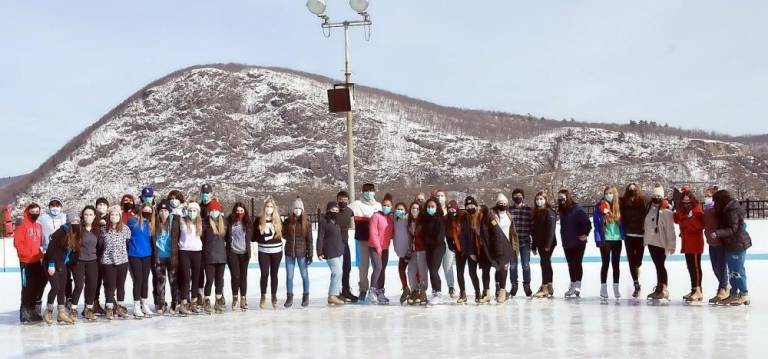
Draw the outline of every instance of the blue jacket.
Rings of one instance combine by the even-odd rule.
[[[581,205],[575,204],[559,213],[560,217],[560,231],[563,247],[566,249],[574,248],[587,243],[581,241],[578,237],[582,235],[587,235],[591,232],[592,226],[588,216]]]
[[[152,255],[152,238],[149,228],[149,221],[145,220],[143,227],[139,225],[139,221],[136,217],[132,217],[128,220],[127,225],[131,232],[131,237],[128,243],[128,257],[148,257]]]
[[[596,244],[598,247],[602,245],[604,241],[604,214],[600,210],[600,206],[602,199],[596,203],[593,214],[593,222],[595,231],[594,233],[594,237]],[[620,221],[619,225],[620,235],[622,240],[626,239],[624,228],[623,224]]]

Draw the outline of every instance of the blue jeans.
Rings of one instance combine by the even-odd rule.
[[[521,265],[523,274],[523,284],[530,284],[531,280],[530,262],[531,246],[531,241],[521,241],[519,250],[520,260]],[[510,266],[509,270],[510,276],[510,281],[514,286],[518,281],[518,273],[517,268],[518,260],[517,256],[513,255],[510,261]]]
[[[729,278],[728,269],[726,263],[726,254],[725,247],[722,245],[718,246],[709,246],[709,254],[712,267],[713,271],[716,276],[718,280],[718,288],[727,288],[729,283]]]
[[[726,258],[728,269],[730,273],[731,295],[742,294],[748,294],[747,285],[747,278],[745,268],[746,250],[742,250],[740,251],[730,251],[726,252]]]
[[[330,258],[326,261],[331,271],[331,275],[329,291],[329,295],[333,296],[337,296],[340,294],[342,283],[342,278],[344,258],[343,256],[337,256],[339,257]]]
[[[309,293],[309,277],[308,275],[306,257],[298,257],[286,256],[285,265],[286,263],[286,288],[289,295],[293,294],[293,285],[294,269],[297,262],[302,279],[303,289],[303,293]]]

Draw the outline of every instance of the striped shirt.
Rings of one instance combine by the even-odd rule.
[[[265,221],[265,228],[261,229],[258,225],[256,229],[259,231],[261,239],[258,243],[258,252],[263,253],[271,254],[278,253],[282,252],[283,245],[282,240],[275,238],[274,226],[272,220]]]

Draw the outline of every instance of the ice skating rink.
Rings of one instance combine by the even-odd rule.
[[[554,261],[556,298],[534,301],[520,296],[503,305],[474,305],[474,290],[468,289],[469,305],[450,303],[433,307],[399,306],[400,285],[396,266],[388,266],[386,289],[392,304],[386,306],[352,305],[329,307],[325,304],[330,273],[324,262],[316,261],[311,270],[311,303],[308,309],[282,309],[285,292],[284,268],[280,274],[280,309],[258,310],[258,268],[249,271],[249,311],[189,317],[155,317],[151,319],[83,322],[81,318],[75,326],[37,324],[24,326],[17,323],[20,279],[11,240],[6,240],[5,273],[0,273],[0,357],[24,357],[169,358],[222,357],[375,358],[426,357],[435,358],[544,357],[707,358],[744,358],[765,356],[768,337],[768,292],[765,287],[768,270],[768,247],[763,239],[768,231],[768,221],[749,221],[749,227],[755,246],[748,252],[747,271],[752,305],[739,307],[688,306],[680,298],[691,289],[685,264],[679,253],[668,260],[671,302],[660,306],[630,299],[632,283],[626,261],[622,261],[622,299],[603,302],[599,299],[599,254],[591,240],[586,255],[582,299],[566,300],[561,297],[568,283],[567,266],[563,263],[562,250],[559,246]],[[655,272],[647,252],[641,275],[644,297],[654,288]],[[714,294],[717,285],[706,256],[703,263],[705,299]],[[534,256],[532,270],[534,292],[540,284],[540,269]],[[302,293],[300,275],[296,273],[294,292]],[[130,311],[132,304],[129,277],[126,301]],[[224,283],[228,306],[231,298],[227,276]],[[357,283],[357,267],[352,268],[352,282]]]

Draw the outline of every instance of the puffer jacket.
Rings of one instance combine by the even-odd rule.
[[[301,233],[302,231],[301,226],[298,220],[291,222],[290,217],[283,221],[283,236],[285,240],[285,245],[284,252],[286,256],[296,257],[300,257],[300,258],[313,256],[313,252],[314,252],[311,226],[307,226],[307,230],[305,233]]]
[[[716,237],[722,241],[727,251],[732,252],[745,250],[751,247],[752,243],[750,235],[746,230],[746,226],[744,219],[746,216],[746,212],[736,200],[731,200],[724,208],[719,217],[720,220],[719,229],[715,231]]]
[[[545,212],[534,218],[532,230],[532,246],[541,252],[545,248],[553,249],[557,244],[555,229],[556,228],[557,214],[552,208],[546,208]]]

